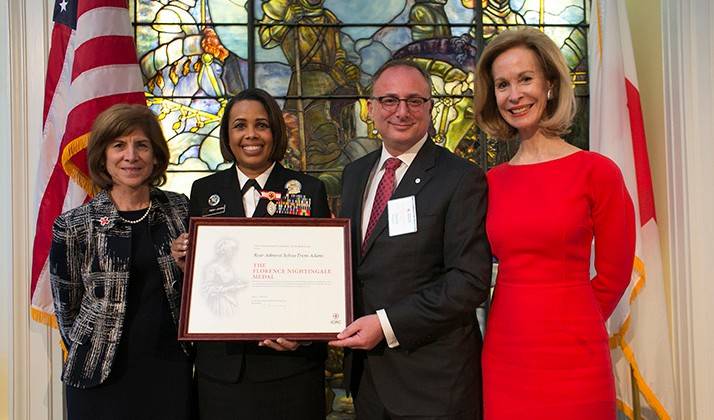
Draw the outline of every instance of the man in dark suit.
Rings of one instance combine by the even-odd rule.
[[[354,395],[357,414],[359,419],[475,419],[481,416],[480,336],[475,310],[488,296],[491,268],[491,255],[485,232],[486,182],[482,170],[433,143],[427,134],[432,106],[430,80],[421,68],[409,61],[387,62],[375,75],[371,98],[368,103],[369,114],[383,140],[383,147],[348,165],[343,172],[342,216],[352,219],[353,278],[356,318],[331,344],[352,349],[347,356],[346,371]]]

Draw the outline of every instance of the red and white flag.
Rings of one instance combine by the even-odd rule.
[[[672,352],[658,231],[655,212],[653,190],[633,52],[625,2],[618,0],[593,0],[589,35],[590,121],[590,148],[611,158],[619,165],[636,208],[637,232],[636,251],[631,283],[608,323],[611,352],[614,368],[619,410],[633,419],[633,395],[631,377],[635,379],[642,408],[642,419],[668,419],[676,412],[672,360]]]
[[[43,138],[40,146],[36,203],[38,207],[32,262],[31,305],[32,319],[56,327],[49,279],[48,258],[54,219],[60,214],[85,202],[92,193],[92,186],[88,174],[86,158],[86,148],[92,123],[98,114],[116,103],[146,103],[126,0],[57,0],[54,6],[53,27],[46,79],[43,118]]]

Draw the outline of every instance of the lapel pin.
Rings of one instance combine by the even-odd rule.
[[[208,203],[210,206],[214,206],[218,204],[220,201],[220,196],[216,194],[212,194],[208,199]]]
[[[417,184],[418,184],[422,181],[421,180],[420,178],[416,178],[414,182]]]
[[[104,216],[99,219],[99,222],[102,227],[103,226],[107,225],[109,222],[109,218],[106,216]]]

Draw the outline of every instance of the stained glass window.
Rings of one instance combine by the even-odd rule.
[[[131,0],[130,5],[148,102],[162,124],[171,152],[167,189],[188,193],[193,180],[228,166],[221,157],[218,141],[219,122],[229,97],[249,86],[261,87],[276,97],[284,111],[290,134],[289,148],[283,163],[288,167],[307,172],[323,180],[336,205],[342,167],[379,146],[379,141],[367,116],[366,101],[371,76],[388,58],[411,58],[431,74],[435,104],[432,115],[434,141],[486,169],[509,159],[517,145],[488,139],[473,122],[474,67],[485,44],[497,33],[518,24],[538,27],[559,45],[569,64],[577,98],[578,111],[573,129],[567,139],[581,148],[587,148],[588,116],[587,40],[589,0],[154,0]],[[331,352],[327,370],[339,372],[339,357]],[[331,418],[352,418],[338,410]]]
[[[589,0],[384,0],[380,1],[304,0],[132,0],[131,7],[138,50],[149,104],[160,120],[172,152],[167,189],[188,192],[192,180],[227,166],[222,160],[218,143],[218,126],[227,98],[248,86],[262,87],[279,99],[291,132],[290,145],[284,165],[313,174],[324,181],[332,198],[339,194],[339,179],[343,166],[380,145],[367,117],[366,100],[371,75],[390,57],[413,58],[431,74],[434,86],[433,137],[437,143],[486,168],[510,158],[516,145],[487,139],[477,128],[473,120],[474,68],[481,49],[497,33],[513,25],[537,26],[557,42],[569,63],[578,101],[576,123],[567,140],[587,149],[587,37]]]

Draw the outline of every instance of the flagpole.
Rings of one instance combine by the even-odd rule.
[[[632,393],[632,402],[633,416],[633,420],[641,420],[642,418],[641,412],[640,395],[639,388],[635,377],[634,370],[631,366],[630,370]]]

